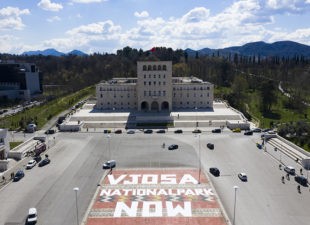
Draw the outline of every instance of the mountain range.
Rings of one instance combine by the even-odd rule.
[[[240,46],[230,47],[220,49],[216,49],[204,48],[196,51],[189,48],[185,50],[189,56],[195,56],[197,51],[199,55],[216,55],[218,54],[222,56],[228,56],[230,53],[232,58],[235,53],[244,56],[254,56],[252,55],[266,57],[270,56],[289,57],[293,57],[296,55],[300,56],[302,55],[310,59],[310,46],[291,41],[280,41],[269,44],[264,42],[256,42],[248,43],[244,45]]]
[[[289,57],[293,57],[296,55],[300,56],[302,55],[307,58],[310,58],[310,46],[291,41],[282,41],[271,43],[267,43],[260,41],[262,42],[256,42],[248,43],[244,45],[217,49],[204,48],[199,50],[195,50],[188,48],[184,50],[190,56],[195,56],[197,51],[199,55],[215,55],[219,54],[221,56],[227,56],[231,55],[232,58],[236,54],[243,56],[253,56],[253,55],[257,56],[266,57],[270,56]],[[37,55],[41,54],[45,56],[51,55],[54,56],[59,56],[72,54],[73,55],[86,56],[87,54],[83,52],[78,50],[74,50],[67,53],[63,53],[58,51],[54,49],[47,49],[42,51],[38,50],[39,51],[31,51],[25,52],[21,55]]]
[[[83,52],[78,50],[74,50],[70,52],[66,53],[60,52],[54,49],[45,49],[47,50],[39,51],[41,50],[33,51],[28,51],[21,54],[24,55],[40,55],[40,54],[45,56],[52,55],[50,56],[54,56],[71,55],[69,54],[81,56],[86,56],[87,54]]]

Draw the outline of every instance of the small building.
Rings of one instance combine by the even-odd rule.
[[[10,149],[9,143],[8,130],[6,129],[0,129],[0,160],[3,160],[7,158],[8,153]]]

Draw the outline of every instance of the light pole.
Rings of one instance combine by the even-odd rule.
[[[236,186],[233,186],[233,187],[235,191],[234,206],[233,222],[233,225],[235,225],[235,217],[236,207],[236,203],[237,189],[240,187]]]
[[[200,134],[198,135],[199,147],[199,179],[198,184],[200,184],[200,179],[201,169],[201,165],[200,152]]]
[[[107,136],[108,140],[108,153],[109,161],[111,159],[110,146],[110,140],[111,136],[109,135]]]
[[[115,132],[115,123],[116,125],[115,120],[115,114],[114,116],[115,112],[115,108],[113,106],[113,115],[114,129],[114,134]]]
[[[75,191],[76,203],[76,213],[77,225],[79,225],[79,220],[78,209],[77,194],[79,190],[79,189],[80,188],[77,187],[73,188],[74,193]]]
[[[196,130],[198,126],[197,125],[198,125],[197,122],[198,124],[197,117],[197,107],[196,105],[195,110],[196,114],[195,112],[196,119]]]

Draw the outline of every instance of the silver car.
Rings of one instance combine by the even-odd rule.
[[[34,167],[36,165],[36,161],[35,160],[31,160],[27,163],[26,168],[26,169],[30,169]]]

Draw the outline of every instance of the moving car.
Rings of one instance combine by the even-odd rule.
[[[159,130],[155,133],[163,133],[167,132],[163,129]]]
[[[266,133],[270,134],[276,134],[276,131],[272,130],[271,130]]]
[[[134,130],[131,130],[127,131],[127,134],[135,134],[135,131]]]
[[[27,224],[35,224],[37,221],[37,212],[36,208],[30,208],[28,214],[27,220]]]
[[[259,133],[261,132],[261,129],[259,128],[255,128],[251,130],[254,132]]]
[[[54,134],[56,131],[53,129],[48,129],[50,130],[46,130],[45,133],[46,134]]]
[[[153,130],[149,129],[147,130],[145,130],[144,133],[147,134],[152,134],[153,132]]]
[[[21,170],[17,171],[17,172],[14,177],[13,181],[18,181],[24,177],[24,172]]]
[[[212,167],[209,169],[209,172],[215,176],[220,176],[220,172],[218,168]]]
[[[267,132],[273,130],[270,128],[266,128],[261,131],[263,132]]]
[[[116,130],[115,133],[116,134],[121,134],[122,132],[122,130],[118,129],[120,130]]]
[[[196,129],[191,132],[193,133],[201,133],[203,132],[199,129]]]
[[[212,150],[214,149],[214,144],[210,143],[209,144],[208,142],[207,147]]]
[[[244,135],[253,135],[253,131],[249,130],[247,131],[246,132],[245,130]]]
[[[246,182],[247,180],[247,175],[244,173],[239,173],[238,176],[240,180]]]
[[[290,166],[288,166],[284,168],[284,172],[285,170],[288,174],[295,175],[295,171],[294,167]]]
[[[179,134],[182,133],[184,132],[180,129],[176,130],[173,132]]]
[[[111,169],[115,167],[116,165],[116,164],[115,160],[110,160],[106,162],[103,164],[103,169]]]
[[[221,133],[221,129],[217,128],[218,129],[214,129],[213,128],[212,133]]]
[[[236,132],[240,133],[241,131],[241,129],[240,128],[236,128],[232,130],[232,132]]]
[[[168,149],[169,150],[173,150],[178,149],[178,145],[174,144],[173,144],[169,146]]]
[[[50,159],[46,158],[44,160],[39,163],[39,167],[42,167],[50,163]]]
[[[31,160],[27,163],[26,168],[26,169],[30,169],[34,167],[36,165],[36,161],[35,160]]]
[[[306,186],[308,182],[306,178],[303,176],[295,176],[295,178],[294,178],[296,182],[304,186]]]

